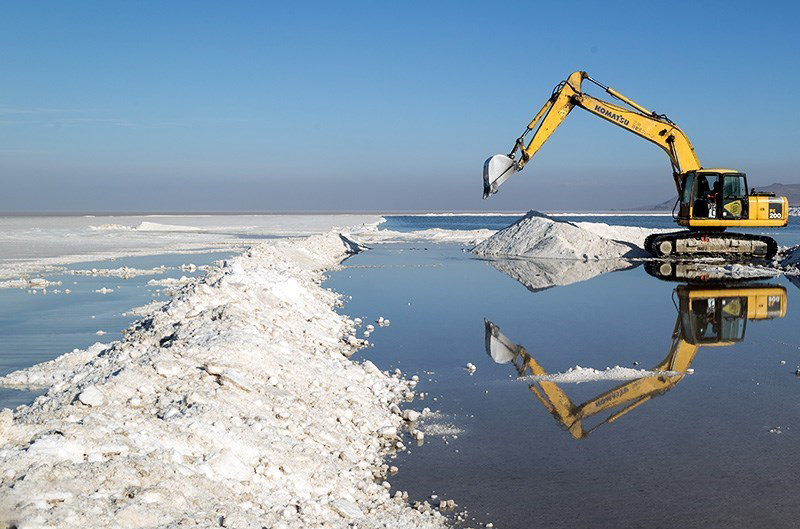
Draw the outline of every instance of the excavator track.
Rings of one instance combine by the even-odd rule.
[[[680,258],[691,257],[718,257],[770,260],[777,252],[778,247],[775,240],[767,236],[737,233],[709,232],[683,230],[675,232],[649,235],[645,241],[645,250],[658,258],[676,257]]]
[[[733,278],[723,265],[718,267],[719,263],[694,260],[660,260],[649,261],[644,263],[644,269],[650,275],[664,281],[684,283],[691,285],[703,285],[714,284],[723,286],[731,284],[740,285],[755,282],[762,282],[775,276],[770,275],[750,277],[739,277]]]

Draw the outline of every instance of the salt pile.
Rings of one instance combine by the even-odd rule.
[[[596,234],[573,223],[552,218],[535,211],[529,211],[523,218],[477,245],[473,250],[476,254],[487,257],[496,257],[507,256],[533,258],[587,260],[610,259],[625,257],[641,257],[647,255],[633,244],[616,241]]]
[[[544,375],[523,377],[518,380],[535,381],[546,381],[558,383],[579,383],[595,381],[620,381],[631,380],[653,376],[677,376],[683,374],[679,372],[669,371],[652,371],[640,369],[635,369],[616,366],[603,370],[599,370],[592,368],[585,368],[580,366],[576,366],[564,372]]]
[[[443,519],[437,511],[417,512],[400,497],[394,500],[384,486],[384,455],[402,445],[399,407],[412,385],[397,375],[391,377],[368,362],[357,364],[347,358],[363,342],[354,338],[355,323],[333,311],[340,296],[320,286],[324,271],[358,248],[335,232],[302,240],[279,240],[261,244],[179,288],[174,298],[135,323],[120,342],[96,345],[0,379],[6,385],[49,387],[31,406],[0,412],[0,527],[118,528],[151,527],[304,528],[308,527],[415,528],[443,527]]]

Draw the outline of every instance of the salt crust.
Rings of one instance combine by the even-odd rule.
[[[371,363],[352,363],[354,323],[333,310],[340,296],[320,286],[324,273],[359,247],[333,231],[306,239],[272,241],[256,246],[181,287],[169,302],[156,306],[129,329],[123,341],[88,348],[4,377],[0,382],[20,386],[47,386],[50,390],[29,406],[0,412],[0,526],[78,528],[131,527],[268,527],[272,528],[347,527],[355,521],[359,527],[430,528],[445,525],[438,513],[422,513],[395,499],[375,479],[389,448],[400,440],[382,437],[378,432],[400,427],[403,419],[390,411],[410,389],[410,383],[377,370]]]

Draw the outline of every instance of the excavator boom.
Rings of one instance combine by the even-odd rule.
[[[500,185],[514,172],[520,171],[550,137],[576,105],[599,117],[631,132],[657,145],[667,153],[671,162],[676,186],[680,194],[681,184],[678,174],[702,168],[690,142],[680,128],[665,116],[653,112],[617,91],[594,80],[586,72],[576,71],[554,89],[553,94],[530,122],[523,133],[516,141],[510,155],[498,155],[487,160],[484,170],[484,197],[496,193]],[[594,97],[582,91],[582,84],[585,79],[604,89],[607,93],[632,108],[626,108]],[[534,132],[526,146],[525,139],[532,132]],[[515,155],[519,151],[520,159],[516,160]],[[494,164],[488,163],[495,158]]]

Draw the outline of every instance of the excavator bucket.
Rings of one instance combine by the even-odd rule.
[[[519,346],[511,342],[500,330],[495,324],[488,320],[484,319],[485,325],[485,349],[487,354],[498,364],[505,364],[510,362],[519,355]]]
[[[499,186],[514,174],[517,170],[516,162],[508,156],[499,154],[487,159],[484,164],[483,176],[484,182],[484,190],[483,197],[484,199],[497,192]]]

